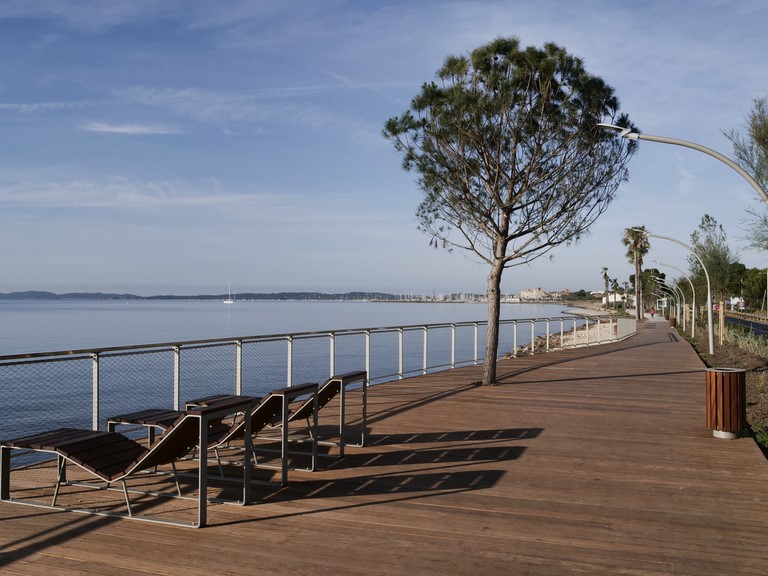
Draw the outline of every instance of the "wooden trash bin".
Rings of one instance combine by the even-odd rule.
[[[731,439],[739,437],[746,428],[746,373],[745,369],[727,368],[706,368],[706,414],[707,428],[713,430],[713,437]]]
[[[669,326],[673,328],[677,327],[676,326],[676,318],[672,317],[670,317],[669,320]]]

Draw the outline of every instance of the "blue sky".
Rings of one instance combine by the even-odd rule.
[[[134,0],[4,0],[0,5],[0,290],[123,291],[137,294],[226,292],[228,284],[235,292],[380,290],[403,293],[484,291],[487,269],[463,254],[435,251],[417,228],[415,210],[421,198],[414,175],[402,171],[399,156],[380,134],[386,119],[404,112],[424,81],[430,81],[448,54],[463,54],[499,36],[517,36],[525,46],[554,41],[584,59],[586,68],[614,87],[625,110],[644,133],[687,139],[730,155],[731,147],[722,131],[741,127],[754,98],[768,96],[767,38],[768,4],[761,0],[556,1],[504,0],[424,1],[230,0],[225,2]],[[641,223],[653,232],[687,241],[706,212],[717,217],[747,267],[768,267],[768,255],[747,251],[742,224],[747,206],[762,207],[756,194],[736,172],[702,153],[667,145],[643,141],[616,200],[578,246],[558,248],[552,257],[505,271],[503,290],[512,293],[527,287],[600,289],[602,266],[622,282],[633,272],[619,239],[624,229]],[[649,258],[684,268],[687,254],[673,243],[656,240]]]

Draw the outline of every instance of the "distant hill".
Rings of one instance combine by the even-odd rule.
[[[89,293],[75,293],[57,294],[45,291],[24,291],[22,292],[0,293],[0,300],[113,300],[142,299],[143,297],[130,294]]]
[[[228,294],[187,296],[177,295],[161,295],[144,297],[131,294],[95,293],[70,293],[60,294],[44,291],[25,291],[21,292],[0,293],[0,300],[223,300]],[[319,292],[280,292],[276,293],[247,293],[237,294],[236,300],[321,300],[334,301],[343,300],[350,301],[373,300],[389,300],[398,299],[400,296],[384,293],[374,292],[323,293]]]

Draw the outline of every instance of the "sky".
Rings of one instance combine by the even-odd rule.
[[[416,209],[423,195],[382,130],[387,119],[401,114],[449,55],[464,55],[498,37],[516,36],[524,46],[555,42],[584,61],[585,68],[614,87],[624,113],[645,133],[692,141],[729,155],[733,148],[723,131],[742,129],[754,99],[768,96],[768,3],[763,0],[635,0],[458,0],[454,1],[278,0],[163,0],[2,0],[0,12],[0,292],[26,290],[123,292],[144,295],[295,291],[374,291],[421,294],[485,291],[488,268],[464,252],[435,250],[417,226]],[[501,288],[510,295],[525,288],[598,290],[603,287],[602,268],[623,284],[633,272],[620,239],[624,229],[637,226],[687,242],[706,213],[724,226],[732,248],[747,267],[768,268],[768,255],[749,250],[744,225],[747,208],[763,209],[756,192],[730,167],[696,150],[642,141],[616,199],[578,245],[560,247],[534,263],[505,270]],[[687,251],[673,242],[652,239],[647,261],[687,269]]]

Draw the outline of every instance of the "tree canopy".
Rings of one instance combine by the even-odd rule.
[[[620,183],[627,179],[627,165],[636,143],[616,138],[596,126],[607,119],[616,124],[630,127],[629,119],[619,112],[619,104],[612,88],[599,78],[587,73],[581,60],[554,43],[522,49],[517,38],[499,38],[463,56],[449,56],[437,73],[437,81],[424,84],[406,112],[388,120],[383,133],[403,156],[403,167],[418,174],[418,184],[425,195],[417,210],[420,227],[438,245],[465,249],[489,265],[488,287],[489,317],[483,384],[494,384],[497,354],[500,283],[504,268],[528,263],[558,246],[577,241],[607,207]]]
[[[696,231],[691,234],[692,248],[702,261],[709,276],[712,291],[712,295],[715,300],[725,300],[732,295],[729,291],[733,269],[733,265],[737,260],[738,256],[733,253],[727,242],[727,235],[722,225],[718,224],[715,218],[705,213]],[[688,259],[694,283],[704,287],[706,282],[704,270],[698,260],[692,254]]]
[[[762,98],[753,100],[753,109],[746,115],[745,122],[746,133],[743,134],[736,130],[731,130],[725,133],[733,145],[734,161],[750,175],[751,175],[762,189],[768,191],[768,98]],[[747,208],[748,216],[745,222],[747,233],[747,238],[753,247],[762,250],[768,250],[768,212],[762,204],[759,208]]]

